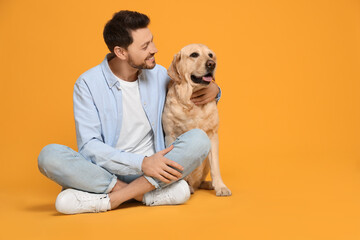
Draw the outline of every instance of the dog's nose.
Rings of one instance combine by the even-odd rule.
[[[206,63],[206,68],[210,70],[213,70],[215,68],[216,64],[213,60],[208,60]]]

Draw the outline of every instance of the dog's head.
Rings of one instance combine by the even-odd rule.
[[[216,67],[216,57],[215,53],[206,46],[201,44],[190,44],[181,49],[180,52],[175,55],[173,60],[168,70],[168,74],[174,82],[179,82],[186,81],[193,85],[207,85],[214,79]]]

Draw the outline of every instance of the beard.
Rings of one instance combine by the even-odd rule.
[[[129,57],[127,61],[130,66],[137,69],[141,70],[142,69],[153,69],[156,65],[155,58],[153,63],[152,65],[148,65],[146,62],[146,61],[154,56],[154,54],[149,56],[144,60],[144,62],[140,64],[135,64],[132,57],[131,56],[130,54]]]

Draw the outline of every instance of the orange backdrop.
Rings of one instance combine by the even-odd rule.
[[[213,220],[197,237],[238,236],[248,239],[339,239],[359,239],[360,207],[360,161],[360,4],[358,0],[251,1],[223,0],[194,1],[186,0],[175,2],[160,0],[47,1],[43,0],[23,1],[1,0],[0,4],[1,124],[2,128],[0,142],[2,165],[0,177],[1,196],[0,217],[5,230],[0,237],[22,236],[17,227],[23,215],[26,219],[19,225],[26,228],[31,239],[38,234],[44,236],[61,230],[52,225],[46,233],[35,226],[44,213],[40,203],[49,204],[50,217],[54,212],[53,203],[60,188],[40,174],[37,168],[37,157],[42,147],[50,143],[61,143],[77,150],[72,105],[73,85],[80,74],[101,62],[108,51],[102,37],[103,26],[115,11],[123,9],[135,10],[149,15],[155,43],[158,49],[157,63],[168,68],[174,54],[189,43],[204,43],[215,51],[218,57],[217,82],[221,87],[223,95],[218,105],[220,116],[220,161],[224,181],[234,193],[227,204],[221,203],[216,211],[226,211],[219,233]],[[216,231],[209,235],[205,231]]]

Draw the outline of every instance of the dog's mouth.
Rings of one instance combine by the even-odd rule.
[[[198,77],[194,75],[191,75],[191,79],[194,83],[203,84],[207,85],[208,84],[214,79],[213,77],[213,73],[210,72],[205,75]]]

